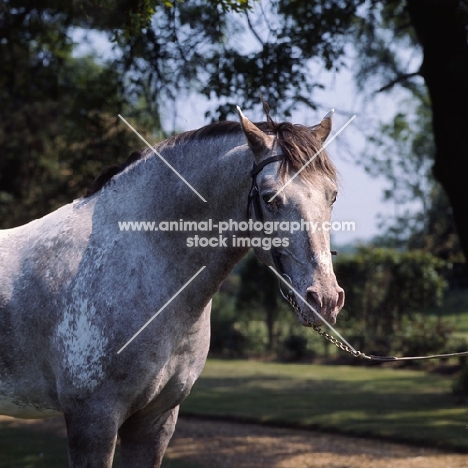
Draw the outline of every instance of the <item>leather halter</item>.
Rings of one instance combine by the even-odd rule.
[[[258,185],[257,184],[256,177],[262,170],[265,166],[271,163],[283,160],[285,155],[280,154],[268,158],[257,165],[254,163],[252,170],[250,172],[252,179],[252,184],[249,193],[248,197],[247,214],[247,219],[250,214],[250,208],[253,203],[254,211],[256,216],[259,221],[263,222],[264,219],[260,201]]]
[[[285,158],[283,153],[278,153],[277,155],[269,157],[258,164],[254,164],[250,174],[252,178],[252,184],[248,195],[247,212],[247,219],[249,219],[251,207],[253,205],[255,216],[263,225],[264,218],[260,198],[260,192],[257,183],[256,176],[262,171],[265,166],[274,162],[281,161]],[[286,277],[291,283],[291,278],[286,274],[281,259],[282,255],[277,248],[273,247],[270,250],[276,270],[280,275]],[[281,295],[288,301],[294,297],[294,293],[290,289],[286,294],[282,289],[282,283],[280,280],[279,284]],[[337,255],[337,251],[332,249],[331,254],[333,255]]]
[[[280,153],[262,161],[258,165],[254,163],[252,170],[250,172],[252,179],[252,184],[248,195],[247,212],[247,219],[249,219],[251,207],[253,205],[255,216],[263,225],[264,218],[260,198],[260,192],[257,183],[256,177],[263,169],[267,165],[284,159],[284,155]],[[280,275],[285,277],[291,282],[291,278],[285,273],[281,258],[282,255],[276,247],[272,247],[270,250],[275,268]],[[282,282],[280,280],[280,291],[283,297],[287,300],[293,295],[293,291],[283,292],[281,286]]]

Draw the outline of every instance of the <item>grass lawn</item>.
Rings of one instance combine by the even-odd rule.
[[[417,371],[345,366],[299,365],[237,361],[209,360],[201,377],[182,406],[182,414],[231,418],[248,421],[292,425],[302,427],[315,427],[357,435],[368,435],[435,446],[468,451],[468,413],[466,407],[455,405],[451,395],[452,378]]]
[[[49,434],[21,428],[15,428],[0,426],[0,468],[62,468],[68,466],[68,461],[66,447],[66,439]]]
[[[190,396],[183,404],[181,414],[237,419],[246,421],[318,428],[356,435],[372,436],[458,450],[468,451],[468,410],[464,407],[455,405],[451,396],[452,378],[423,372],[388,368],[366,367],[280,364],[249,361],[231,361],[209,360],[201,377],[195,385]],[[0,425],[0,468],[55,468],[67,466],[66,443],[65,439],[46,433]],[[165,459],[162,468],[203,468],[187,461]]]
[[[68,461],[66,445],[66,439],[53,435],[48,432],[41,432],[30,429],[8,427],[0,425],[0,468],[63,468],[68,466]],[[173,460],[165,459],[161,468],[204,468],[197,464],[182,460]],[[118,467],[118,456],[115,461],[114,466]]]

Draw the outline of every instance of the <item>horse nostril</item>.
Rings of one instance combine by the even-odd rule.
[[[322,303],[321,299],[319,295],[316,291],[310,290],[308,290],[307,293],[306,297],[307,301],[316,311],[316,312],[320,312],[320,311],[322,307]]]
[[[345,294],[343,289],[342,288],[338,288],[338,292],[337,305],[336,303],[337,308],[341,309],[344,305],[345,299]]]

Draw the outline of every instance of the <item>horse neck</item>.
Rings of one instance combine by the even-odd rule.
[[[199,141],[168,147],[161,145],[160,154],[205,198],[206,202],[202,201],[186,184],[154,154],[137,164],[134,168],[120,175],[105,190],[104,197],[107,201],[105,210],[116,213],[121,221],[196,221],[207,221],[211,219],[214,223],[231,220],[239,222],[246,219],[247,197],[251,181],[249,172],[252,164],[251,156],[242,135],[218,139]],[[198,249],[188,248],[186,244],[187,238],[195,234],[207,237],[219,237],[218,231],[206,232],[162,233],[148,232],[148,239],[155,244],[154,252],[188,258],[193,265],[207,265],[213,275],[213,281],[220,283],[246,253],[248,249],[232,248],[227,247]],[[228,245],[232,246],[232,233],[223,233],[229,240]]]
[[[151,216],[153,220],[164,216],[175,216],[177,220],[184,213],[203,215],[209,215],[215,218],[226,216],[241,218],[245,212],[247,196],[250,184],[251,155],[246,146],[243,136],[239,135],[172,146],[165,146],[163,142],[157,150],[207,201],[202,201],[179,176],[166,166],[155,154],[151,154],[133,167],[116,177],[115,184],[111,183],[103,195],[107,197],[106,203],[117,205],[121,214],[134,217]]]

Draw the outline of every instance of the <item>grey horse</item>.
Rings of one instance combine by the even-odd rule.
[[[110,468],[117,440],[120,436],[122,467],[159,467],[175,426],[179,407],[203,369],[209,348],[211,299],[227,275],[248,251],[250,243],[261,262],[280,270],[297,292],[288,291],[292,302],[299,303],[298,293],[313,307],[294,307],[298,318],[305,327],[320,322],[320,316],[334,324],[345,297],[337,283],[331,262],[329,233],[324,229],[283,231],[280,222],[328,222],[337,191],[336,172],[325,151],[318,152],[331,130],[331,113],[313,128],[274,121],[268,116],[268,121],[253,125],[239,110],[240,122],[217,123],[169,138],[153,148],[172,166],[166,165],[149,149],[133,154],[129,161],[102,174],[87,195],[42,218],[16,228],[0,231],[0,414],[21,418],[39,418],[64,414],[67,426],[69,463],[72,468]],[[198,231],[200,242],[194,244],[195,234],[174,227],[188,220],[194,225],[230,226],[214,236]],[[153,228],[121,229],[129,221],[151,221]],[[249,218],[271,228],[244,231]],[[187,180],[204,196],[206,203],[186,185]],[[307,163],[307,168],[290,180]]]

